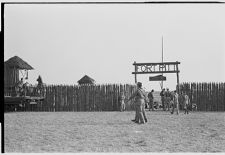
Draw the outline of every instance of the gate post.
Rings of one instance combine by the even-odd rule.
[[[177,80],[178,91],[177,89],[178,95],[180,93],[180,89],[179,80],[179,73],[178,64],[177,62],[176,66]]]
[[[137,72],[137,70],[136,61],[134,61],[135,72]],[[135,78],[135,83],[137,83],[137,74],[136,73],[134,74]]]

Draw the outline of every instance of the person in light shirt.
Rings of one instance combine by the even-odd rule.
[[[188,114],[189,113],[188,108],[190,104],[190,100],[188,95],[185,93],[184,94],[184,107],[185,113],[183,114]]]
[[[125,104],[124,99],[125,101],[125,96],[123,92],[121,92],[119,97],[120,109],[121,112],[125,111]]]
[[[172,115],[174,112],[175,107],[176,108],[177,114],[178,116],[179,112],[179,99],[178,101],[179,96],[176,90],[175,89],[173,96],[173,107],[171,113]]]

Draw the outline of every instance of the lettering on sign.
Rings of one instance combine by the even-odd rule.
[[[132,64],[135,66],[135,72],[132,72],[132,74],[137,74],[154,73],[178,73],[179,71],[177,67],[178,64],[180,64],[180,62],[166,62],[164,63],[136,63]]]

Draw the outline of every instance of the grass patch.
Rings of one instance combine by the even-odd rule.
[[[148,123],[141,126],[130,121],[134,118],[134,112],[25,112],[5,113],[5,152],[88,152],[225,152],[225,113],[219,112],[195,112],[188,115],[180,114],[179,116],[169,114],[168,112],[160,111],[147,112]]]

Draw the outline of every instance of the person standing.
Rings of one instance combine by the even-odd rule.
[[[176,89],[174,92],[173,99],[173,108],[171,114],[175,113],[174,112],[175,107],[177,111],[177,116],[179,113],[179,99],[178,101],[179,96],[177,92],[176,93]]]
[[[179,97],[179,101],[180,105],[182,105],[183,108],[185,98],[183,97],[185,96],[184,93],[185,92],[181,92],[180,96]]]
[[[174,95],[175,95],[173,91],[171,91],[170,96],[170,109],[171,111],[170,111],[172,115],[172,112],[174,105]]]
[[[162,105],[164,112],[165,110],[165,89],[164,87],[160,93]]]
[[[123,92],[121,92],[119,97],[120,109],[121,113],[123,111],[125,111],[125,106],[124,99],[125,101],[125,96]]]
[[[17,96],[22,96],[23,94],[24,89],[23,88],[24,82],[22,77],[20,81],[19,80],[15,87],[16,88],[16,92]]]
[[[148,93],[149,105],[149,112],[152,107],[152,111],[154,111],[154,104],[153,106],[154,101],[153,103],[154,99],[153,94],[154,90],[152,88],[151,92]]]
[[[184,94],[184,107],[185,113],[183,114],[188,114],[189,112],[188,108],[190,104],[190,100],[188,95],[185,93]]]
[[[147,98],[146,95],[145,91],[142,88],[142,84],[143,83],[139,82],[137,84],[137,89],[134,93],[128,100],[128,101],[134,98],[135,98],[135,119],[131,121],[134,121],[135,123],[139,123],[140,120],[140,124],[143,124],[147,122],[147,119],[145,113],[145,99]]]
[[[35,80],[39,82],[38,83],[37,87],[42,87],[43,86],[43,82],[41,76],[39,75],[37,80]]]
[[[165,93],[165,106],[166,106],[165,110],[167,108],[169,112],[170,97],[171,99],[170,95],[171,97],[171,94],[169,90],[169,88],[167,88],[167,91]]]

